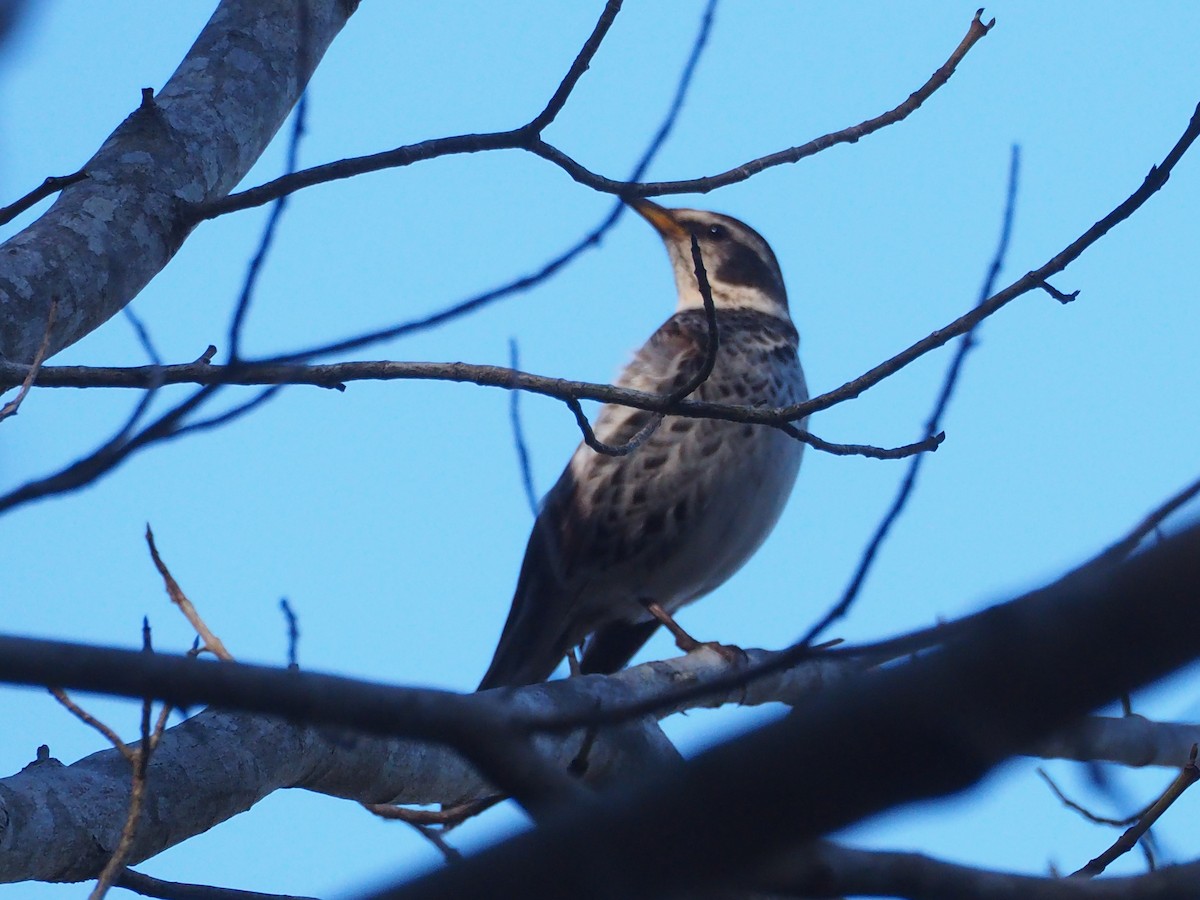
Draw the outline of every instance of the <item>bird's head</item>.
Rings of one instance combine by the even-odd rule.
[[[738,220],[718,213],[692,209],[669,209],[645,199],[635,199],[627,202],[658,231],[666,246],[673,268],[678,291],[678,310],[703,307],[692,251],[692,236],[697,239],[715,307],[752,309],[790,321],[786,290],[777,260],[769,245],[755,230]]]

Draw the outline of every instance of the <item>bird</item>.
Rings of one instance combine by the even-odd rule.
[[[567,654],[582,643],[581,673],[612,673],[623,667],[662,624],[668,627],[685,653],[701,644],[674,622],[673,613],[723,584],[753,555],[777,523],[796,480],[804,444],[770,425],[668,415],[607,403],[592,428],[598,440],[617,446],[652,428],[642,443],[626,455],[605,455],[582,442],[543,501],[529,537],[512,604],[492,661],[477,690],[520,686],[547,680]],[[625,201],[655,228],[664,243],[674,272],[677,309],[633,356],[614,384],[662,396],[687,389],[711,362],[711,373],[688,395],[693,399],[728,404],[780,407],[804,401],[808,396],[782,274],[775,253],[755,229],[732,217],[704,210],[666,208],[644,198]],[[698,247],[717,330],[715,357],[709,342],[709,315],[693,252],[693,240]]]

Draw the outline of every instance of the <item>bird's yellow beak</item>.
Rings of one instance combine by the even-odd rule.
[[[687,233],[686,229],[675,217],[673,211],[663,207],[645,198],[636,198],[625,202],[649,222],[659,233],[664,239],[684,237]]]

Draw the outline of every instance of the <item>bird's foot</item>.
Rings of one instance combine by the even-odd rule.
[[[674,636],[677,647],[685,653],[690,653],[698,649],[705,648],[712,650],[723,658],[732,666],[739,666],[748,662],[748,657],[744,650],[736,645],[724,644],[714,641],[701,642],[694,638],[685,630],[657,603],[651,601],[644,604],[648,612],[662,623]]]
[[[689,654],[701,649],[708,649],[719,655],[732,667],[736,668],[747,665],[749,661],[748,654],[740,646],[712,641],[701,642],[693,640],[685,647],[683,642],[677,641],[677,646],[684,652]]]

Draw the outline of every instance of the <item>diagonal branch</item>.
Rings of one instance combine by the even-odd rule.
[[[945,650],[824,693],[781,720],[701,754],[675,769],[579,813],[492,846],[458,865],[370,895],[375,900],[428,900],[485,894],[498,900],[555,892],[560,896],[656,897],[737,883],[784,851],[892,806],[961,791],[1022,747],[1076,717],[1200,655],[1200,632],[1179,626],[1188,619],[1200,581],[1200,527],[1192,527],[1099,578],[1086,570],[992,610],[970,633]],[[680,828],[679,822],[704,822],[704,828]],[[880,765],[879,747],[887,749],[887,765]]]
[[[810,628],[798,643],[809,646],[834,622],[844,617],[857,598],[881,547],[912,496],[925,456],[920,454],[913,457],[892,503],[873,533],[846,588],[836,604]],[[982,304],[991,294],[1007,253],[1015,211],[1019,170],[1019,147],[1013,146],[1011,153],[1006,199],[999,239],[978,295],[977,305]],[[926,437],[941,433],[941,422],[957,385],[966,358],[974,345],[974,329],[963,337],[947,369],[941,389],[925,426]]]
[[[48,352],[51,336],[57,313],[57,299],[52,298],[49,307],[43,340],[36,353],[28,369],[27,373],[21,381],[17,395],[0,409],[0,422],[17,414],[21,405],[37,377]]]
[[[844,385],[796,406],[789,411],[796,418],[816,412],[857,397],[865,391],[927,353],[970,331],[982,321],[1012,301],[1030,291],[1042,288],[1048,278],[1062,271],[1110,230],[1130,216],[1166,183],[1173,168],[1200,135],[1200,105],[1198,105],[1182,135],[1160,164],[1152,167],[1140,186],[1125,200],[1048,261],[995,294],[966,314],[910,346],[905,350]]]
[[[404,166],[442,156],[502,149],[524,149],[560,167],[577,182],[602,192],[628,197],[686,193],[705,193],[749,178],[765,169],[798,161],[837,144],[851,143],[906,118],[946,83],[969,50],[988,33],[995,21],[984,24],[977,13],[962,41],[928,81],[892,110],[853,126],[817,138],[805,144],[764,156],[714,176],[680,181],[643,183],[620,181],[595,174],[539,136],[546,110],[525,126],[508,131],[455,136],[432,140],[360,157],[349,158],[311,168],[202,205],[194,213],[201,220],[258,206],[306,187],[376,171]]]
[[[13,203],[0,209],[0,225],[6,224],[42,200],[88,177],[87,171],[81,169],[69,175],[63,176],[51,176],[46,178],[41,185]]]
[[[58,297],[60,307],[50,344],[51,355],[80,339],[122,309],[173,257],[192,228],[185,201],[204,202],[223,196],[243,178],[275,134],[325,52],[357,4],[336,0],[303,0],[310,25],[303,35],[295,26],[298,0],[222,0],[182,63],[156,97],[151,92],[83,167],[89,177],[67,187],[44,215],[1,246],[0,263],[0,355],[14,361],[30,361],[41,342],[46,297]],[[292,62],[303,55],[301,78],[291,77]]]
[[[524,130],[539,134],[552,123],[564,106],[579,80],[588,69],[591,62],[621,9],[623,0],[608,0],[596,25],[558,87],[543,110],[526,125]]]

